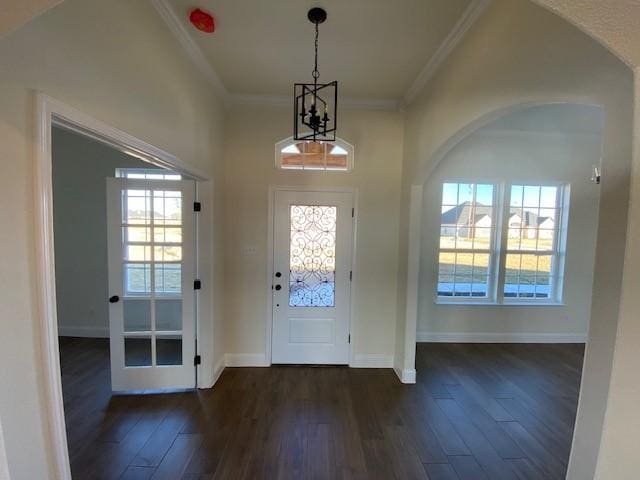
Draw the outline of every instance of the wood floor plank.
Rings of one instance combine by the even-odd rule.
[[[466,390],[461,386],[448,386],[447,388],[451,393],[454,399],[464,411],[458,414],[468,417],[476,427],[478,427],[500,456],[504,459],[524,458],[525,454],[509,435],[507,435],[497,422],[489,414],[482,406],[476,403],[474,398],[467,394]]]
[[[429,480],[428,476],[417,451],[416,446],[404,426],[387,426],[385,429],[385,436],[391,447],[391,460],[395,478],[401,479],[422,480]]]
[[[475,458],[472,456],[451,456],[449,459],[450,463],[458,476],[460,480],[490,480],[489,478]]]
[[[463,395],[471,399],[481,407],[496,421],[509,421],[514,419],[505,408],[501,405],[474,380],[472,376],[458,369],[454,369],[456,375],[460,380],[460,386],[451,386],[447,388],[451,394],[451,390],[458,392],[459,396]]]
[[[527,458],[523,458],[521,459],[515,459],[509,460],[513,470],[518,476],[519,480],[538,480],[545,479],[548,477],[539,469]]]
[[[120,480],[150,480],[156,469],[151,467],[145,467],[129,466],[120,478]]]
[[[516,476],[505,461],[501,458],[482,433],[464,413],[455,400],[447,399],[438,399],[436,401],[446,414],[450,418],[456,429],[467,445],[473,455],[482,468],[492,480],[517,480]]]
[[[192,456],[202,441],[201,435],[197,434],[179,434],[150,479],[155,480],[173,480],[181,478],[185,472],[186,468],[190,461]]]
[[[517,422],[505,422],[500,425],[520,446],[527,455],[527,458],[539,469],[547,475],[549,479],[556,479],[560,480],[566,477],[566,465],[562,462],[555,458],[551,451],[538,442],[524,427]]]
[[[154,431],[153,431],[148,440],[132,461],[131,464],[137,466],[145,466],[156,467],[159,465],[187,420],[189,413],[183,402],[181,402],[168,412]]]
[[[424,344],[417,345],[417,385],[401,385],[392,370],[316,367],[226,368],[213,389],[162,395],[111,395],[108,339],[62,339],[60,345],[64,401],[73,478],[79,480],[171,478],[177,480],[254,480],[261,479],[402,480],[407,478],[438,480],[552,480],[563,478],[569,457],[584,348],[572,345]]]
[[[449,463],[439,463],[437,464],[425,464],[425,468],[428,474],[429,480],[460,480],[454,469]]]
[[[421,414],[425,415],[426,420],[430,427],[437,437],[442,448],[447,455],[469,455],[470,451],[465,443],[450,421],[438,406],[437,401],[429,396],[425,396],[419,407]]]

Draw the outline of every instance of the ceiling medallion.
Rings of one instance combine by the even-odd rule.
[[[315,26],[315,51],[313,77],[313,83],[294,83],[294,140],[334,141],[336,132],[337,108],[337,95],[338,81],[327,83],[319,83],[318,56],[319,25],[327,19],[327,12],[321,8],[312,8],[308,13],[308,18]]]

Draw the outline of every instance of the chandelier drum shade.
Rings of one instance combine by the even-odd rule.
[[[321,8],[312,8],[308,13],[308,18],[315,26],[315,44],[314,69],[312,73],[313,83],[294,83],[294,140],[334,141],[336,137],[337,121],[337,100],[338,82],[319,83],[318,56],[319,25],[325,21],[327,17],[326,11]]]

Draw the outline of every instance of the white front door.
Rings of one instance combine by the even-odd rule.
[[[183,180],[145,180],[118,178],[108,178],[107,183],[107,202],[110,308],[109,312],[112,389],[116,391],[195,387],[195,294],[194,290],[195,268],[195,219],[193,209],[195,182]]]
[[[275,191],[274,208],[273,295],[272,364],[349,364],[349,329],[351,294],[350,287],[353,232],[353,193]]]

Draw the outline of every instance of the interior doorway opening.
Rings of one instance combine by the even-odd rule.
[[[593,105],[555,104],[521,107],[467,131],[451,141],[438,158],[423,186],[415,187],[414,257],[416,261],[415,311],[416,381],[427,385],[437,403],[452,403],[442,410],[455,422],[468,422],[468,427],[482,433],[505,462],[516,452],[546,478],[564,478],[570,456],[581,385],[582,367],[590,323],[600,196],[599,173],[602,159],[603,109]],[[537,455],[530,449],[531,445],[541,446]],[[528,437],[529,445],[518,441]]]
[[[53,126],[51,133],[52,157],[53,221],[55,254],[56,303],[62,389],[66,428],[72,471],[81,472],[87,449],[98,448],[116,432],[109,432],[108,419],[129,400],[125,397],[114,399],[114,395],[168,391],[196,388],[196,368],[193,360],[196,350],[196,323],[195,292],[192,286],[196,265],[195,219],[192,210],[195,194],[195,182],[174,171],[151,164],[108,145],[69,129]],[[87,424],[106,431],[104,439],[91,438]]]
[[[212,386],[215,380],[213,373],[213,338],[212,297],[210,289],[195,291],[196,280],[212,285],[212,267],[210,255],[205,254],[200,262],[195,261],[198,244],[210,242],[213,234],[212,215],[205,215],[191,222],[188,245],[176,240],[177,228],[184,234],[187,225],[176,220],[175,212],[194,214],[212,206],[213,190],[209,176],[166,152],[45,95],[37,94],[38,160],[36,167],[37,220],[36,225],[39,301],[42,320],[42,342],[49,427],[56,476],[71,479],[71,457],[96,441],[113,441],[108,435],[95,438],[95,432],[107,429],[111,417],[140,395],[113,395],[110,374],[115,369],[109,359],[113,343],[113,296],[104,291],[105,277],[104,254],[108,238],[106,180],[122,185],[113,216],[120,219],[117,236],[120,249],[118,255],[122,268],[114,278],[108,265],[105,273],[126,288],[127,279],[150,286],[164,307],[187,297],[159,290],[159,285],[179,285],[163,272],[173,269],[174,279],[182,276],[181,293],[194,292],[190,312],[182,311],[180,329],[156,328],[166,319],[173,326],[180,310],[155,307],[159,313],[152,321],[152,332],[128,327],[119,340],[123,343],[133,337],[130,360],[141,357],[136,348],[140,336],[151,344],[144,355],[152,365],[122,365],[141,370],[136,380],[119,388],[134,393],[152,393]],[[68,399],[63,394],[63,374],[80,375],[84,363],[90,372],[84,377],[94,382],[81,396],[80,409],[67,414],[79,429],[73,439],[67,435],[66,408]],[[92,152],[70,149],[81,164],[58,170],[54,159],[61,135],[65,136],[98,150]],[[137,191],[149,196],[148,209],[134,214],[150,217],[148,224],[129,225],[125,198]],[[142,270],[166,270],[155,275],[127,276],[124,272],[127,263],[142,264]],[[125,242],[130,226],[146,234],[145,241]],[[166,374],[177,367],[177,358],[186,374],[180,382]],[[180,408],[187,408],[196,393],[185,393],[186,398],[177,400]],[[90,163],[97,158],[104,160],[104,155],[118,157],[114,164]],[[109,398],[107,410],[95,408],[95,398]],[[188,250],[192,257],[192,269],[186,268],[183,252]],[[58,298],[70,292],[75,298],[58,302]],[[133,309],[139,322],[145,309]],[[109,321],[105,326],[104,304],[107,304]],[[197,345],[198,332],[205,332],[201,344]],[[185,195],[179,185],[188,185],[189,195]],[[83,383],[75,377],[68,387]],[[129,259],[130,255],[150,256],[142,259]],[[80,450],[68,449],[73,440]],[[63,187],[54,195],[54,183]],[[56,256],[60,256],[60,268],[56,268]],[[175,274],[178,264],[184,276]],[[88,414],[86,422],[77,419]],[[205,321],[195,322],[200,314]],[[97,468],[91,460],[89,468]],[[173,233],[169,242],[166,233]],[[164,239],[159,238],[161,226]],[[153,378],[151,383],[141,380]]]

